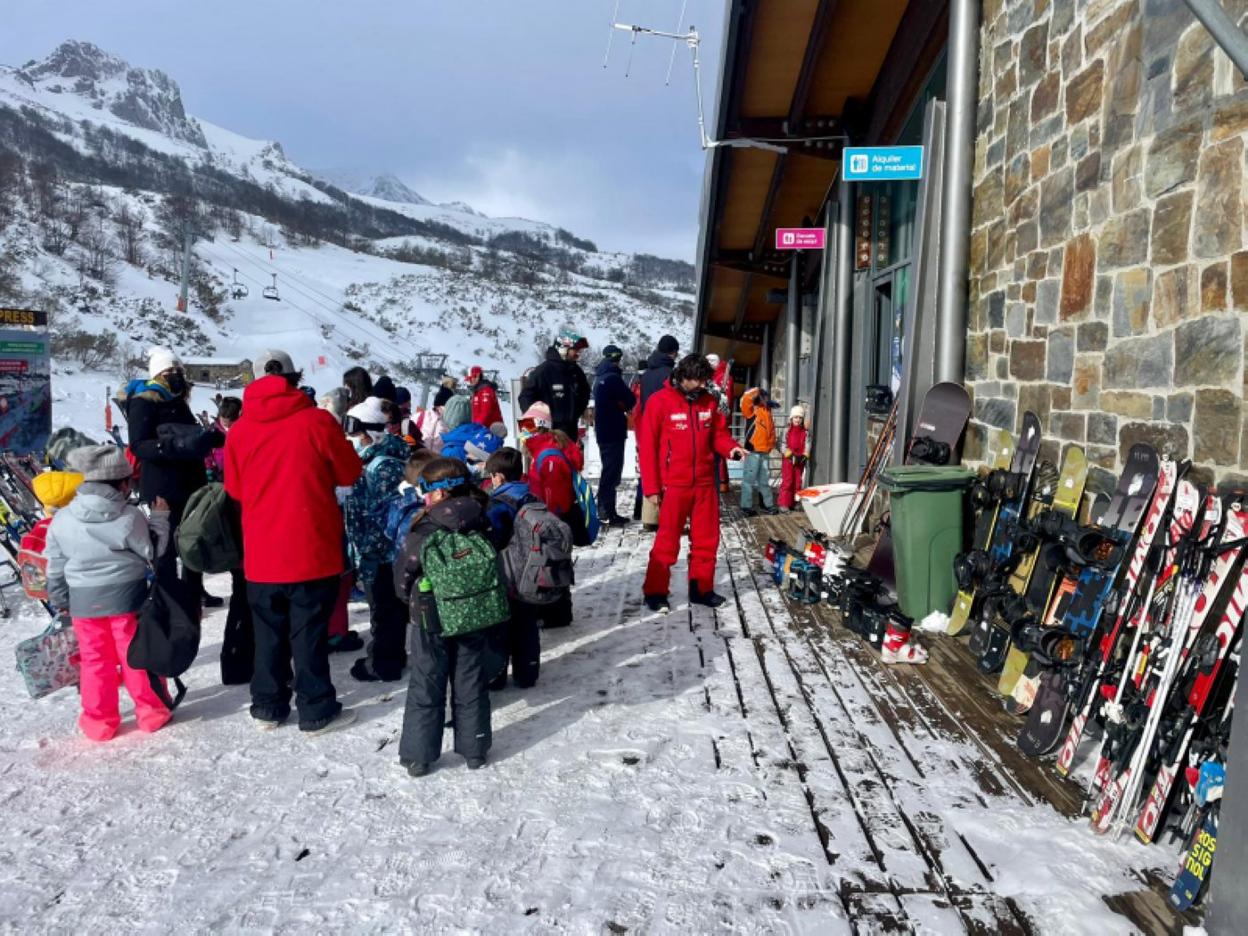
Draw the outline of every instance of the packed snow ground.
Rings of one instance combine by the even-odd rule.
[[[199,661],[186,677],[191,691],[169,727],[142,736],[130,722],[110,744],[92,744],[76,733],[77,695],[67,690],[33,703],[12,669],[0,681],[0,927],[38,931],[215,931],[748,932],[840,933],[893,924],[935,933],[958,933],[975,921],[993,931],[1007,897],[1040,932],[1106,934],[1132,929],[1105,906],[1100,895],[1138,889],[1141,869],[1171,867],[1173,851],[1096,839],[1084,826],[1009,791],[986,797],[975,779],[998,769],[963,741],[937,735],[918,720],[899,731],[884,723],[863,671],[828,637],[803,631],[762,577],[762,561],[730,525],[721,548],[718,588],[737,597],[719,612],[686,608],[680,570],[674,572],[675,612],[657,617],[641,607],[640,584],[650,540],[638,530],[611,531],[578,558],[574,626],[544,634],[542,675],[535,690],[496,693],[491,764],[477,773],[448,752],[428,778],[411,780],[397,763],[405,684],[358,684],[347,675],[353,654],[333,657],[336,686],[361,719],[350,728],[314,740],[292,726],[261,734],[249,723],[247,687],[220,687],[217,662],[224,612],[209,614]],[[0,629],[0,655],[44,625],[29,608]],[[214,577],[209,590],[225,594],[229,578]],[[353,626],[366,629],[364,608],[356,606]]]

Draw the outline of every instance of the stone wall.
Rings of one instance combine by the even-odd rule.
[[[1248,323],[1248,241],[1245,237],[1245,172],[1248,95],[1244,81],[1180,0],[984,0],[983,9],[966,370],[975,405],[967,456],[978,459],[988,426],[1017,429],[1023,410],[1034,410],[1045,428],[1048,458],[1069,442],[1084,446],[1090,459],[1094,490],[1111,490],[1126,451],[1137,441],[1149,441],[1165,454],[1195,460],[1203,480],[1235,481],[1248,467],[1244,358]],[[1229,11],[1242,19],[1248,0],[1222,0]]]

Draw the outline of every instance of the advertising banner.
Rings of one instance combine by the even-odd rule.
[[[47,314],[40,311],[0,308],[0,450],[21,454],[42,453],[46,447],[51,431],[50,345]]]

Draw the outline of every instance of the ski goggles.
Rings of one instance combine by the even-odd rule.
[[[362,421],[357,417],[348,416],[343,417],[343,426],[344,430],[347,435],[354,435],[369,431],[383,431],[387,428],[385,423],[374,423]]]
[[[422,495],[427,495],[437,490],[442,490],[454,488],[468,483],[469,479],[458,477],[431,482],[421,479],[416,487]]]

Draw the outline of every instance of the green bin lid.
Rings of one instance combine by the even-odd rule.
[[[879,479],[881,487],[890,493],[905,493],[917,491],[928,491],[932,492],[958,490],[968,487],[976,474],[969,469],[958,466],[904,465],[887,468],[881,472]]]

